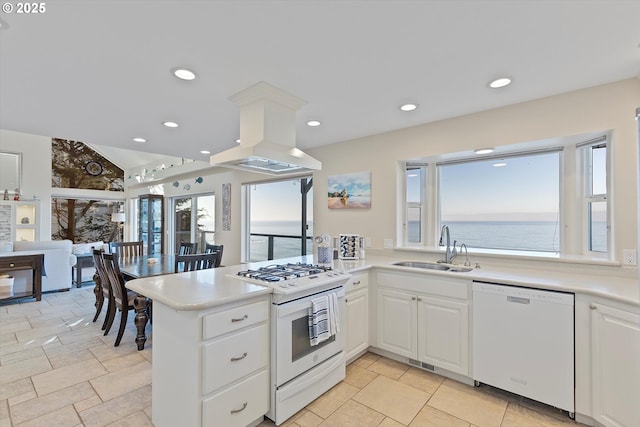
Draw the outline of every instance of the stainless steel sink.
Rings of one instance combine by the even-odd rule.
[[[451,267],[446,265],[435,263],[426,262],[406,261],[402,261],[400,262],[396,262],[392,265],[399,266],[416,268],[427,269],[445,271],[450,270]]]
[[[474,269],[469,266],[446,264],[429,262],[409,261],[400,261],[392,264],[392,265],[406,267],[425,269],[454,272],[468,272]]]

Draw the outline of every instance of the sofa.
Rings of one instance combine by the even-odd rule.
[[[72,285],[72,267],[76,265],[76,257],[72,252],[72,242],[69,240],[58,240],[54,241],[25,241],[1,242],[0,247],[0,256],[44,253],[44,274],[42,278],[42,292],[70,289]],[[14,282],[14,292],[30,289],[31,285],[31,273],[28,271],[16,271],[11,274],[15,277]]]

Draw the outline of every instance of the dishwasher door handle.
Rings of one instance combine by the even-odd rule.
[[[507,296],[507,301],[509,302],[523,304],[530,304],[530,300],[529,298],[525,298],[512,296]]]

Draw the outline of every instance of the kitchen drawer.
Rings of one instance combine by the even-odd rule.
[[[385,273],[379,272],[376,277],[377,285],[383,287],[421,293],[426,294],[430,294],[459,299],[468,300],[469,296],[471,281],[466,279],[462,279],[443,277],[440,275],[418,274]]]
[[[269,304],[268,300],[267,300],[235,307],[215,313],[210,314],[203,317],[203,339],[207,340],[223,334],[253,325],[268,320],[269,316]]]
[[[368,273],[361,273],[359,274],[353,274],[350,279],[346,282],[344,286],[345,292],[348,292],[368,287]]]
[[[208,343],[203,346],[203,394],[207,394],[232,382],[262,368],[267,368],[268,362],[269,346],[268,348],[269,329],[267,323],[259,325]]]
[[[202,401],[202,426],[245,427],[269,411],[269,377],[266,369],[231,387]]]

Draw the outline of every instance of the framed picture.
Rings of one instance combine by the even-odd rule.
[[[333,209],[354,209],[371,208],[371,171],[328,176],[328,208]]]

